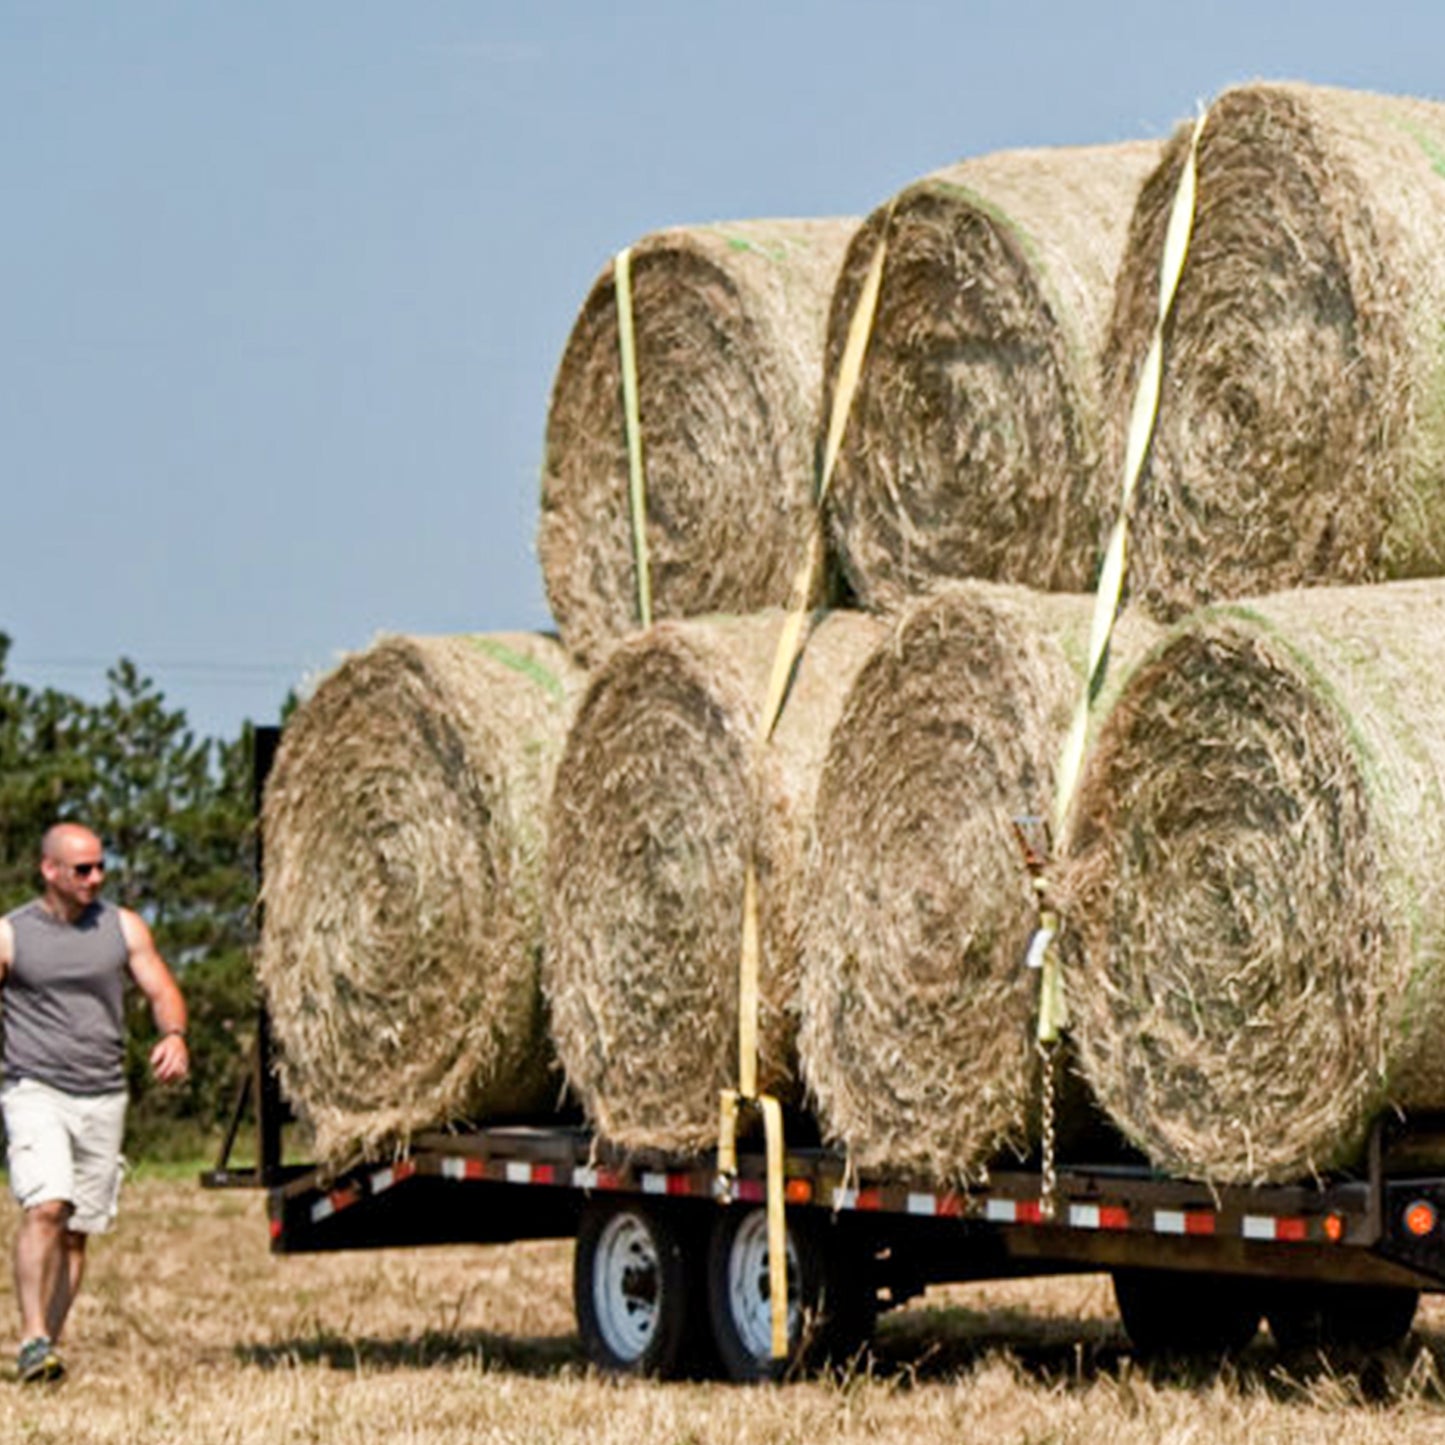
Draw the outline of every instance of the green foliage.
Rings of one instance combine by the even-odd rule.
[[[184,1086],[162,1089],[151,1080],[147,1060],[156,1035],[144,999],[137,994],[129,1002],[127,1072],[132,1093],[131,1150],[162,1155],[189,1148],[224,1123],[244,1072],[254,1032],[255,992],[249,954],[255,897],[250,726],[233,742],[194,738],[183,711],[168,708],[160,691],[126,659],[109,671],[107,699],[98,705],[52,690],[36,691],[4,677],[9,640],[0,632],[0,910],[12,908],[37,892],[39,841],[47,825],[63,818],[85,823],[104,839],[108,862],[107,897],[144,915],[188,1002],[192,1076]]]
[[[39,838],[48,823],[63,815],[67,801],[84,789],[89,771],[84,751],[85,707],[75,698],[50,690],[38,692],[8,680],[3,674],[11,640],[0,632],[0,912],[9,910],[33,894],[38,881],[37,865]]]

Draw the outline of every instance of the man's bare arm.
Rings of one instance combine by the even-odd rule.
[[[8,918],[0,917],[0,980],[2,980],[9,967],[13,957],[14,945],[14,936],[13,927]]]
[[[120,909],[120,923],[127,946],[130,972],[149,1003],[160,1038],[150,1053],[150,1066],[160,1082],[173,1082],[184,1078],[190,1069],[185,1034],[187,1015],[184,999],[170,971],[156,948],[149,928],[139,915],[128,909]]]

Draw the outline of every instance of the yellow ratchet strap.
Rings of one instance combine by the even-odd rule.
[[[736,1172],[736,1133],[741,1104],[754,1104],[761,1110],[765,1128],[770,1287],[773,1358],[782,1360],[787,1354],[786,1242],[783,1115],[777,1098],[757,1093],[761,953],[756,862],[750,847],[745,864],[743,929],[739,971],[739,1089],[721,1094],[718,1155],[720,1194],[729,1199]],[[803,633],[824,551],[822,509],[841,445],[875,319],[891,220],[891,211],[883,227],[851,317],[833,395],[824,452],[815,494],[815,510],[803,564],[794,580],[789,612],[780,631],[755,747],[759,759],[767,748],[784,707],[793,672],[802,649]]]
[[[1106,549],[1094,602],[1085,679],[1060,758],[1053,818],[1054,836],[1062,837],[1082,769],[1091,708],[1107,671],[1108,648],[1121,602],[1126,570],[1129,523],[1138,482],[1156,425],[1162,382],[1164,329],[1176,296],[1188,250],[1195,215],[1198,147],[1208,112],[1202,110],[1196,121],[1171,208],[1161,260],[1157,314],[1150,344],[1139,376],[1131,410],[1119,506]],[[1058,920],[1046,909],[1029,956],[1041,965],[1038,1039],[1052,1044],[1067,1024],[1067,1009],[1058,950],[1051,946]]]
[[[647,508],[642,436],[641,432],[631,275],[631,250],[628,246],[614,258],[614,286],[616,299],[629,479],[628,492],[639,626],[647,628],[652,622],[650,567],[646,533]]]

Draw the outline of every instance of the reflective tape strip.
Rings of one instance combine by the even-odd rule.
[[[443,1177],[454,1180],[477,1179],[483,1178],[485,1172],[483,1162],[473,1158],[449,1157],[442,1161],[441,1170]]]
[[[416,1171],[415,1162],[408,1160],[403,1160],[394,1165],[375,1172],[370,1176],[369,1185],[371,1194],[379,1194],[412,1177]]]
[[[985,1201],[984,1216],[989,1222],[1005,1223],[1036,1224],[1042,1221],[1041,1204],[1036,1200],[1015,1200],[996,1198],[991,1198]]]
[[[353,1185],[342,1189],[333,1190],[327,1195],[313,1203],[310,1213],[312,1222],[320,1222],[349,1207],[361,1199],[361,1189],[357,1186]]]
[[[621,1186],[621,1181],[615,1173],[607,1169],[587,1167],[575,1169],[572,1175],[572,1182],[577,1187],[590,1190],[618,1190]]]
[[[1119,1206],[1070,1205],[1068,1223],[1075,1228],[1094,1230],[1120,1230],[1129,1228],[1129,1215],[1127,1209]]]
[[[1188,1211],[1156,1210],[1154,1216],[1154,1231],[1160,1233],[1185,1236],[1201,1235],[1213,1235],[1216,1231],[1216,1216],[1210,1211]]]
[[[1283,1242],[1299,1242],[1308,1239],[1308,1222],[1300,1217],[1282,1217],[1246,1215],[1242,1223],[1242,1236],[1249,1240]]]

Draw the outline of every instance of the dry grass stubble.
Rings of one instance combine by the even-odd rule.
[[[1216,1378],[1136,1367],[1114,1320],[1107,1282],[1100,1276],[949,1288],[884,1321],[876,1359],[841,1381],[807,1381],[779,1389],[608,1381],[587,1369],[573,1332],[569,1299],[570,1248],[565,1242],[289,1258],[269,1258],[260,1195],[203,1192],[189,1182],[150,1178],[130,1184],[116,1233],[98,1243],[70,1335],[71,1380],[57,1390],[29,1392],[0,1381],[0,1439],[38,1445],[347,1442],[659,1442],[728,1445],[737,1440],[780,1442],[1108,1441],[1115,1445],[1162,1441],[1421,1442],[1437,1439],[1445,1420],[1445,1304],[1427,1299],[1412,1343],[1401,1356],[1357,1373],[1284,1358],[1265,1340]],[[15,1211],[0,1212],[0,1246],[8,1251]]]

